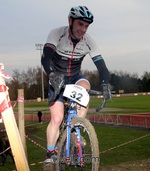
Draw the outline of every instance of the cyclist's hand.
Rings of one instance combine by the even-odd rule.
[[[49,84],[52,85],[52,86],[57,92],[64,84],[64,76],[61,74],[55,72],[51,72],[49,75]]]
[[[106,100],[110,98],[111,100],[111,94],[112,86],[109,84],[103,84],[101,85],[102,89],[102,93],[105,100],[106,98]]]

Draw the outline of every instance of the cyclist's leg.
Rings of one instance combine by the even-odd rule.
[[[49,103],[50,107],[49,107],[51,118],[49,125],[48,123],[47,132],[47,157],[45,158],[52,158],[50,157],[54,154],[55,150],[55,146],[59,135],[59,127],[63,119],[64,113],[64,108],[62,96],[62,92],[60,92],[60,94],[58,96],[57,100],[55,102],[51,101],[52,98],[54,94],[54,90],[50,85],[49,87],[49,91],[48,95],[49,99]]]
[[[83,78],[79,79],[76,83],[76,84],[81,86],[85,88],[86,89],[90,89],[90,85],[89,81]],[[78,111],[79,118],[80,117],[85,117],[87,113],[88,109],[88,105],[87,107],[79,106]]]
[[[64,108],[63,103],[59,101],[57,101],[51,106],[50,107],[51,120],[47,128],[47,145],[50,146],[55,146],[57,140],[59,135],[59,127],[61,123],[63,118]]]

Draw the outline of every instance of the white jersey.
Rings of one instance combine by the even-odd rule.
[[[60,73],[66,76],[73,76],[80,72],[82,62],[84,58],[88,54],[90,56],[97,68],[100,76],[100,81],[103,83],[108,83],[109,81],[109,72],[101,55],[98,47],[92,38],[86,33],[84,34],[83,38],[79,41],[71,39],[69,32],[69,26],[64,26],[66,27],[62,27],[54,29],[50,32],[48,36],[47,41],[44,46],[43,53],[41,61],[45,71],[48,74],[53,71]]]
[[[69,34],[69,28],[67,25],[66,27],[62,27],[54,29],[49,33],[46,44],[50,47],[55,47],[55,52],[52,60],[55,70],[69,76],[73,75],[79,72],[81,68],[81,64],[84,57],[88,54],[92,59],[97,56],[100,56],[100,52],[96,44],[92,38],[87,34],[85,34],[81,40],[74,46]]]
[[[64,56],[68,58],[70,58],[72,57],[72,53],[74,50],[74,54],[73,58],[80,58],[88,54],[89,54],[91,58],[101,54],[96,44],[92,38],[86,33],[83,38],[83,39],[80,40],[75,47],[74,49],[73,44],[70,38],[69,33],[69,28],[67,25],[66,27],[62,27],[55,29],[54,29],[50,32],[48,37],[47,39],[47,43],[53,44],[56,48],[56,52],[60,55]]]

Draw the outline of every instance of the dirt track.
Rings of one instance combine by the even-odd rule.
[[[118,165],[106,166],[101,166],[100,171],[150,171],[150,159],[146,159],[148,160],[144,160],[132,162],[122,163]]]

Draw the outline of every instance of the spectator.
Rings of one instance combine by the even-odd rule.
[[[42,113],[39,109],[38,112],[38,114],[37,112],[39,123],[43,122],[42,121]]]

